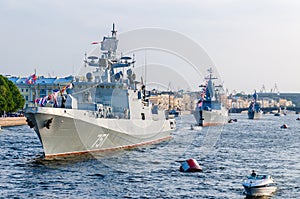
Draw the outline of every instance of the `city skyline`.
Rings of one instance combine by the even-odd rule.
[[[290,0],[286,1],[277,0],[273,1],[184,1],[153,1],[149,2],[133,1],[90,1],[86,2],[76,1],[57,1],[43,2],[32,0],[24,2],[4,0],[0,2],[0,14],[3,20],[1,22],[0,73],[14,75],[29,76],[36,70],[38,75],[65,76],[76,74],[83,62],[85,52],[91,50],[90,42],[101,40],[101,35],[108,35],[112,22],[117,25],[118,34],[137,29],[153,27],[175,31],[191,39],[204,49],[215,65],[226,87],[231,91],[235,90],[249,92],[262,89],[263,85],[268,92],[276,86],[280,92],[300,92],[299,86],[300,80],[297,75],[300,71],[298,65],[300,61],[297,56],[297,52],[300,41],[298,34],[300,27],[300,17],[298,11],[300,7],[300,2]]]

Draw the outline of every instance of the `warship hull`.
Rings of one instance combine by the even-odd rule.
[[[202,120],[200,114],[200,110],[195,110],[194,113],[193,113],[198,125],[201,126],[209,126],[222,125],[228,123],[229,120],[228,111],[224,109],[225,110],[212,110],[210,111],[202,110]]]
[[[171,138],[170,134],[174,129],[175,121],[171,119],[169,120],[159,120],[155,118],[151,120],[130,119],[100,118],[92,112],[83,110],[79,110],[58,108],[54,109],[45,107],[32,107],[26,109],[26,117],[27,117],[39,138],[44,150],[45,159],[51,159],[56,157],[88,153],[108,151],[126,148],[131,148],[144,145],[157,143]]]
[[[256,119],[254,120],[258,119],[261,119],[262,117],[262,112],[261,111],[257,112],[255,111],[251,111],[253,112],[248,112],[248,119]]]

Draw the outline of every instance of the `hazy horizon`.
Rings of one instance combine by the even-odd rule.
[[[88,1],[40,1],[36,0],[20,1],[13,1],[5,0],[0,2],[1,30],[0,61],[1,75],[29,76],[36,69],[38,75],[48,75],[61,77],[76,74],[83,64],[84,54],[92,49],[91,42],[101,40],[104,35],[109,35],[112,23],[116,24],[118,35],[133,30],[152,27],[174,31],[186,36],[202,47],[213,62],[226,87],[230,92],[234,90],[249,93],[261,90],[264,84],[266,91],[273,89],[276,83],[280,93],[291,92],[300,92],[300,81],[298,77],[300,61],[297,51],[300,43],[300,11],[300,2],[291,0],[241,1],[235,0],[213,1],[151,1],[147,2],[133,0],[125,1],[98,1],[94,0]],[[154,63],[149,59],[149,64]]]

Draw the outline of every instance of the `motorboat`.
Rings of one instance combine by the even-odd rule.
[[[277,189],[277,187],[276,183],[273,178],[269,175],[255,175],[251,174],[250,176],[247,176],[247,178],[242,184],[245,190],[245,194],[249,196],[269,196],[273,194]]]

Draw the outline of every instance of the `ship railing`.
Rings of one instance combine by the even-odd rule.
[[[130,118],[129,111],[130,110],[126,109],[122,112],[118,111],[119,112],[113,112],[111,107],[104,107],[104,108],[94,111],[88,111],[88,115],[91,117],[96,118],[115,119],[128,119]]]

